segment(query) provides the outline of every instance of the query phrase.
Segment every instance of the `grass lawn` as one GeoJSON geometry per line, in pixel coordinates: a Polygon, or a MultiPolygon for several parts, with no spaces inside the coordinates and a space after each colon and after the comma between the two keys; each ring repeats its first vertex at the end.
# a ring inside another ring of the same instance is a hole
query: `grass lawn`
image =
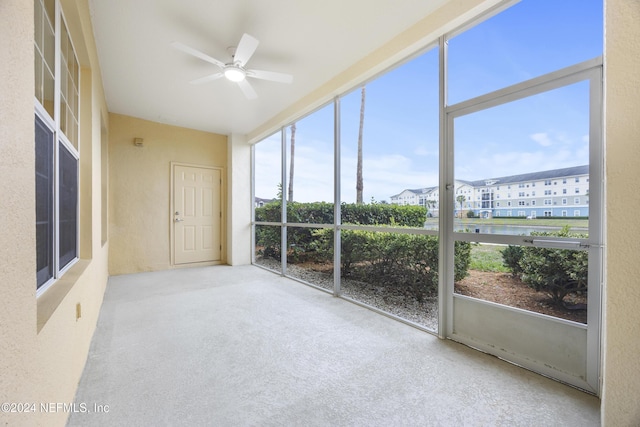
{"type": "Polygon", "coordinates": [[[503,265],[502,250],[507,246],[498,245],[476,244],[472,244],[471,255],[470,269],[474,270],[490,272],[509,272],[510,270],[503,265]]]}

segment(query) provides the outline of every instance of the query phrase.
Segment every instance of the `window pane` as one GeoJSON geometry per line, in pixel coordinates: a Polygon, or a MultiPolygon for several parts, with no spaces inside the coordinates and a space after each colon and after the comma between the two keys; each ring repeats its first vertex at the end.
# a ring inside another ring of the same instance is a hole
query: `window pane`
{"type": "MultiPolygon", "coordinates": [[[[287,142],[287,189],[286,194],[288,202],[312,203],[317,202],[333,203],[333,137],[334,131],[333,104],[329,104],[286,128],[287,142]]],[[[314,222],[329,223],[333,222],[333,215],[329,218],[295,218],[296,222],[314,222]]]]}
{"type": "Polygon", "coordinates": [[[78,253],[77,246],[77,240],[78,224],[77,220],[78,200],[78,161],[61,142],[59,145],[59,247],[60,269],[64,268],[69,262],[76,258],[78,253]]]}
{"type": "Polygon", "coordinates": [[[276,271],[280,272],[282,271],[281,264],[281,226],[255,225],[255,263],[276,271]]]}
{"type": "Polygon", "coordinates": [[[54,178],[53,157],[54,140],[52,131],[36,116],[35,124],[36,188],[36,231],[37,253],[37,288],[53,277],[53,182],[54,178]]]}
{"type": "Polygon", "coordinates": [[[344,296],[423,326],[432,330],[437,330],[438,320],[438,238],[434,236],[354,230],[342,230],[341,235],[341,292],[344,296]]]}
{"type": "Polygon", "coordinates": [[[278,132],[258,143],[254,147],[254,154],[255,166],[254,170],[255,202],[256,209],[255,216],[255,221],[260,221],[281,222],[280,211],[281,213],[280,203],[282,192],[281,149],[281,133],[278,132]],[[261,211],[258,208],[274,202],[278,203],[277,216],[272,212],[267,216],[261,211]]]}
{"type": "Polygon", "coordinates": [[[449,40],[448,60],[449,94],[449,104],[453,104],[602,55],[603,25],[603,0],[523,0],[508,9],[449,40]]]}
{"type": "MultiPolygon", "coordinates": [[[[464,277],[456,277],[455,286],[455,293],[547,315],[581,323],[587,323],[587,293],[588,259],[587,251],[533,247],[498,245],[472,244],[469,274],[464,277]]],[[[460,255],[456,254],[456,266],[460,261],[460,255]]]]}
{"type": "Polygon", "coordinates": [[[333,223],[334,179],[334,109],[333,104],[329,104],[286,128],[287,165],[287,187],[285,195],[289,204],[287,208],[287,221],[298,223],[319,223],[324,224],[333,223]]]}
{"type": "Polygon", "coordinates": [[[333,271],[334,238],[333,229],[289,227],[287,229],[288,250],[287,257],[287,275],[301,280],[322,288],[332,291],[334,286],[333,271]]]}
{"type": "MultiPolygon", "coordinates": [[[[366,205],[411,205],[421,208],[422,217],[418,224],[395,224],[422,227],[427,216],[437,218],[438,213],[439,148],[438,65],[438,49],[433,49],[368,83],[364,88],[341,97],[341,198],[343,203],[352,204],[358,202],[358,175],[362,176],[362,203],[366,205]],[[360,135],[361,140],[362,162],[358,168],[358,157],[360,135]]],[[[389,225],[374,218],[368,222],[358,222],[374,225],[389,225]]],[[[437,230],[437,219],[429,226],[437,230]]],[[[347,218],[343,218],[343,223],[352,222],[347,218]]],[[[390,215],[398,221],[399,215],[390,215]]]]}
{"type": "Polygon", "coordinates": [[[558,230],[567,225],[573,230],[587,233],[589,212],[588,196],[589,158],[589,81],[583,81],[575,84],[456,118],[454,122],[455,231],[494,234],[528,235],[534,231],[558,230]],[[563,204],[563,195],[565,190],[577,195],[563,204]],[[580,216],[567,217],[562,210],[580,211],[580,216]]]}

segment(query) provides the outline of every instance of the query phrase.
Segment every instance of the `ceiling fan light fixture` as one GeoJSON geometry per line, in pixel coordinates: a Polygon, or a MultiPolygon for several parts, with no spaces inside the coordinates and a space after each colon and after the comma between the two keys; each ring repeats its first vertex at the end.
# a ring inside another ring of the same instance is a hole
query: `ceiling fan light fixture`
{"type": "Polygon", "coordinates": [[[224,76],[229,80],[233,82],[239,82],[245,79],[246,77],[246,72],[241,68],[234,65],[229,66],[225,67],[224,72],[224,76]]]}

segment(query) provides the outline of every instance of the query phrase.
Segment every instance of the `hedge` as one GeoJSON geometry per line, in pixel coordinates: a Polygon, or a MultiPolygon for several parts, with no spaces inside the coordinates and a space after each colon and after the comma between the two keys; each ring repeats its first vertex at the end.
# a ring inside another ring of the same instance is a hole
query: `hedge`
{"type": "MultiPolygon", "coordinates": [[[[503,252],[503,258],[505,266],[509,267],[514,275],[520,277],[523,282],[538,291],[545,291],[557,305],[562,306],[566,294],[577,292],[588,292],[588,251],[582,250],[556,249],[524,246],[522,247],[509,245],[503,252]]],[[[586,238],[586,234],[571,233],[569,227],[565,226],[558,232],[532,232],[530,236],[547,236],[567,238],[586,238]]]]}

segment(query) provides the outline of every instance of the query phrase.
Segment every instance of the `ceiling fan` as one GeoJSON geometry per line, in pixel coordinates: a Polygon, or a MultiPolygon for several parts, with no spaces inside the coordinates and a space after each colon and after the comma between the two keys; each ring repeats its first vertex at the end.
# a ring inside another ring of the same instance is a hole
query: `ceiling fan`
{"type": "Polygon", "coordinates": [[[249,69],[245,68],[247,63],[254,53],[259,43],[257,39],[250,35],[245,33],[236,48],[229,48],[232,56],[231,62],[225,63],[210,56],[200,51],[179,42],[173,42],[171,45],[175,48],[219,67],[222,71],[190,81],[193,84],[200,84],[218,79],[224,77],[233,82],[237,83],[247,99],[253,99],[257,98],[257,94],[246,78],[253,78],[283,83],[291,83],[293,80],[293,76],[289,74],[275,72],[262,70],[249,69]]]}

